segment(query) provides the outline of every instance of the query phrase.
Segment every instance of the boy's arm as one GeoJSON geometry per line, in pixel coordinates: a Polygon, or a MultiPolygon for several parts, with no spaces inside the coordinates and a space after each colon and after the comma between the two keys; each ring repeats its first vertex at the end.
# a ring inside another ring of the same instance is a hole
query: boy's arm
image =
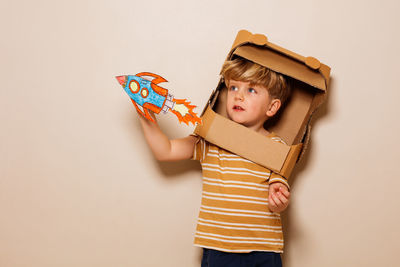
{"type": "Polygon", "coordinates": [[[154,123],[146,119],[139,115],[140,122],[142,126],[145,138],[153,153],[156,159],[162,161],[174,161],[188,159],[192,158],[194,150],[195,143],[197,142],[198,138],[194,136],[189,136],[184,138],[171,140],[162,132],[157,123],[154,123]]]}

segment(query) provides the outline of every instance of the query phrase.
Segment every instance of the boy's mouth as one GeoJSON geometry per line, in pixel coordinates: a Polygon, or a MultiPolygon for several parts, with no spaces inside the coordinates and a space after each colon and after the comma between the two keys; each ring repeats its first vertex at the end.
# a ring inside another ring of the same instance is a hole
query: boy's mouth
{"type": "Polygon", "coordinates": [[[238,111],[244,111],[244,110],[241,106],[235,105],[233,106],[233,110],[238,111]]]}

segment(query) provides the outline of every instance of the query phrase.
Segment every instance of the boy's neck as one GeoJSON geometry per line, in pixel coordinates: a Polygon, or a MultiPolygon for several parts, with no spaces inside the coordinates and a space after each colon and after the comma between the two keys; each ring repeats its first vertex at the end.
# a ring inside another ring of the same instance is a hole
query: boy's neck
{"type": "Polygon", "coordinates": [[[259,133],[260,133],[266,136],[270,135],[270,132],[263,128],[261,129],[260,129],[259,133]]]}
{"type": "Polygon", "coordinates": [[[271,133],[262,127],[261,128],[258,132],[259,133],[265,136],[271,135],[269,134],[271,133]]]}
{"type": "Polygon", "coordinates": [[[263,126],[264,122],[263,124],[257,125],[255,125],[251,127],[246,127],[257,132],[263,135],[267,136],[271,133],[270,132],[266,130],[263,126]]]}

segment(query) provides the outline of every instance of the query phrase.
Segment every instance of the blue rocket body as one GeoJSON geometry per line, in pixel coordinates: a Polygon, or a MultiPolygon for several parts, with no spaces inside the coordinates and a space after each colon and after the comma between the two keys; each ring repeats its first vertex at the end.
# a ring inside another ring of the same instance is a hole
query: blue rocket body
{"type": "Polygon", "coordinates": [[[154,122],[154,120],[150,114],[150,110],[156,114],[159,114],[161,111],[166,112],[174,107],[173,96],[169,94],[167,89],[159,86],[158,84],[166,81],[164,78],[156,74],[151,73],[147,72],[143,72],[135,75],[127,75],[117,76],[116,78],[122,86],[131,99],[132,102],[139,114],[143,115],[146,118],[154,122]]]}
{"type": "Polygon", "coordinates": [[[161,109],[162,109],[167,96],[161,95],[154,91],[152,87],[152,82],[141,77],[133,75],[127,75],[127,80],[124,89],[131,99],[139,105],[143,107],[145,103],[149,103],[154,105],[161,109]],[[131,89],[135,87],[138,86],[137,91],[131,89]]]}

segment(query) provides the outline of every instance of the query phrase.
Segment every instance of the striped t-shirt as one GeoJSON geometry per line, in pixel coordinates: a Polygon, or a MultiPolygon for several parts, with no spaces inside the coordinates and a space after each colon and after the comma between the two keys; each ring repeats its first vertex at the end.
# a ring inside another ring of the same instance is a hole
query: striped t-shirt
{"type": "MultiPolygon", "coordinates": [[[[268,189],[270,183],[277,181],[287,184],[286,179],[255,163],[223,149],[200,138],[195,147],[193,159],[199,160],[202,166],[203,180],[203,188],[201,205],[194,242],[196,246],[229,252],[244,253],[254,251],[270,251],[282,253],[284,245],[280,214],[271,212],[268,208],[268,189]]],[[[273,134],[270,138],[280,141],[281,139],[273,134]]]]}

